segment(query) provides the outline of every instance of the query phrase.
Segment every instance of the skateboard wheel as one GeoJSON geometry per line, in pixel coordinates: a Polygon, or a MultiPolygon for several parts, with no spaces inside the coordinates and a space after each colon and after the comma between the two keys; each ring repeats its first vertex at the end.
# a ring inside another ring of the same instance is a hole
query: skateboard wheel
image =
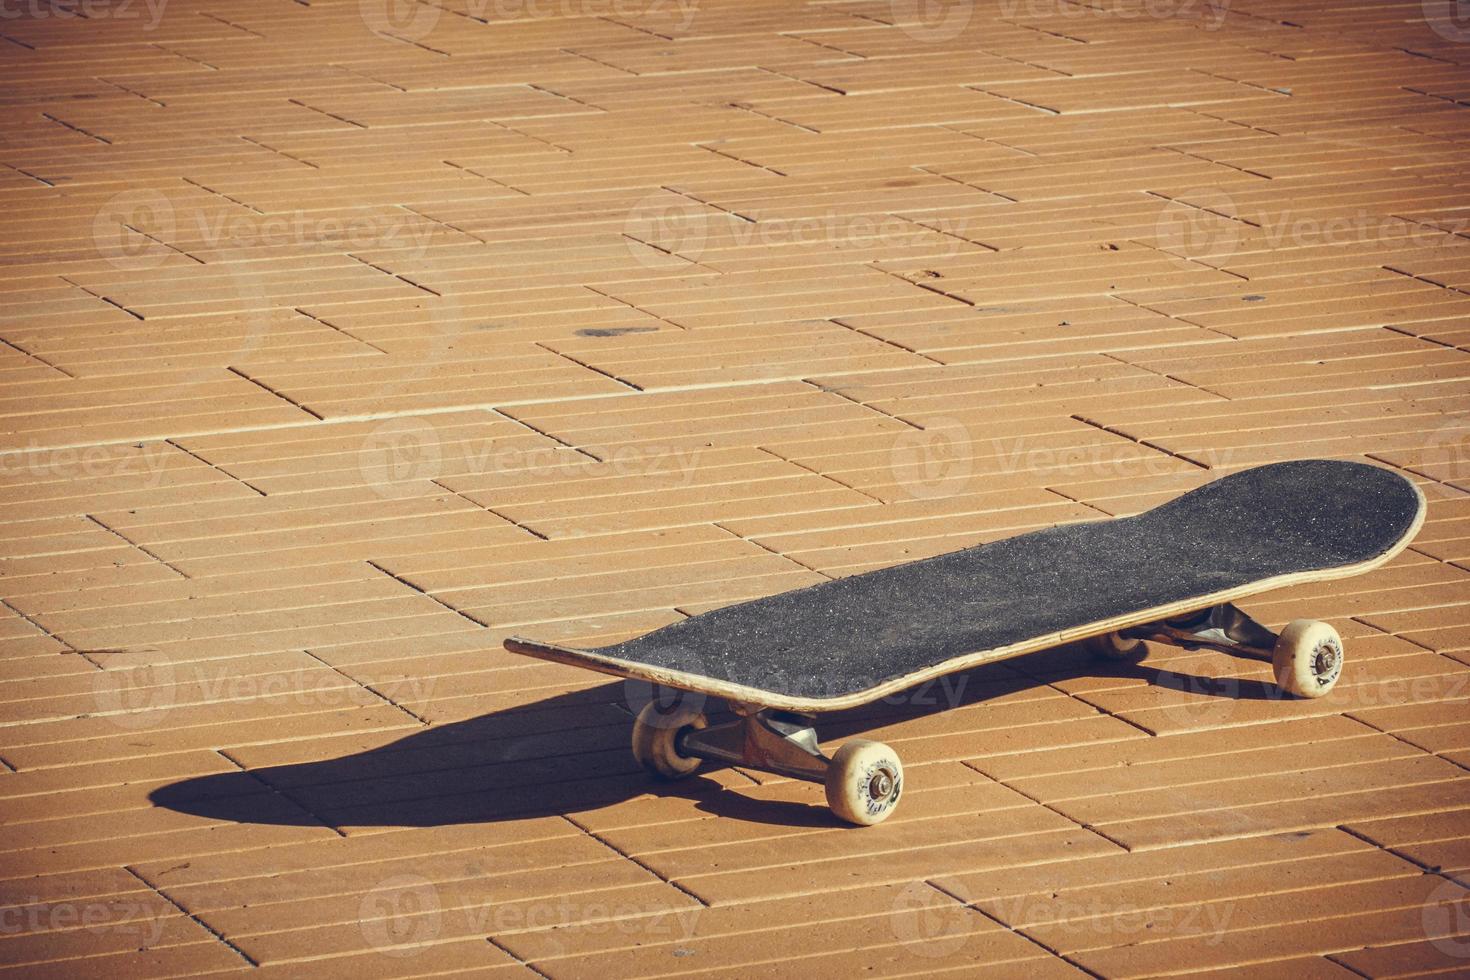
{"type": "Polygon", "coordinates": [[[896,807],[902,791],[903,771],[896,752],[886,744],[864,740],[854,740],[842,745],[832,758],[825,780],[825,794],[830,809],[843,820],[859,825],[873,825],[885,820],[896,807]]]}
{"type": "Polygon", "coordinates": [[[1273,666],[1277,686],[1286,693],[1305,698],[1321,697],[1330,691],[1340,676],[1344,658],[1342,642],[1336,629],[1324,622],[1301,619],[1291,622],[1280,634],[1273,650],[1273,666]]]}
{"type": "Polygon", "coordinates": [[[1092,656],[1104,659],[1130,661],[1141,659],[1147,652],[1146,642],[1135,638],[1126,638],[1116,632],[1091,636],[1083,641],[1083,648],[1092,656]]]}
{"type": "Polygon", "coordinates": [[[666,711],[656,702],[650,702],[641,710],[634,723],[632,734],[632,751],[635,758],[645,769],[659,777],[670,780],[682,778],[692,773],[700,764],[700,758],[682,755],[678,748],[678,738],[685,730],[706,728],[707,722],[704,714],[690,707],[680,705],[666,711]]]}

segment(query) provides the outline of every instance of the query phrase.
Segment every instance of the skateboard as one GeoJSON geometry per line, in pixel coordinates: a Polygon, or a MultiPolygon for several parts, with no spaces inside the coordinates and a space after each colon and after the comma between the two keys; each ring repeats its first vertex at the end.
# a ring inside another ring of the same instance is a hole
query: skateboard
{"type": "Polygon", "coordinates": [[[1328,623],[1298,618],[1277,634],[1244,614],[1233,602],[1271,589],[1356,575],[1380,566],[1406,547],[1424,520],[1424,496],[1412,482],[1387,469],[1350,461],[1306,460],[1265,465],[1224,476],[1139,515],[1054,527],[705,612],[615,645],[585,650],[512,636],[503,642],[507,651],[650,683],[658,690],[725,698],[735,720],[711,726],[699,698],[650,700],[635,720],[631,744],[637,760],[660,778],[686,777],[705,758],[821,783],[833,813],[854,824],[874,825],[891,814],[903,791],[903,771],[897,753],[882,743],[855,739],[828,758],[819,747],[811,715],[868,703],[951,672],[1079,640],[1095,654],[1128,659],[1140,656],[1147,640],[1189,649],[1208,648],[1272,662],[1276,683],[1287,694],[1315,699],[1329,692],[1342,672],[1344,645],[1328,623]]]}

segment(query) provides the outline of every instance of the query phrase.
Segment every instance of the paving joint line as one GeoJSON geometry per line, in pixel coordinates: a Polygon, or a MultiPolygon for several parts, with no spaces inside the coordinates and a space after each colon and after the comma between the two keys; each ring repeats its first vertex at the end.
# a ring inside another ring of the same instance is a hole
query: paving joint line
{"type": "Polygon", "coordinates": [[[713,526],[733,536],[738,540],[751,544],[774,556],[781,558],[794,564],[803,569],[833,581],[834,576],[829,575],[773,548],[756,539],[746,537],[719,522],[711,522],[713,526]]]}
{"type": "Polygon", "coordinates": [[[1235,401],[1220,393],[1176,375],[1156,370],[1144,364],[1128,361],[1111,351],[1098,351],[1099,355],[1117,363],[1190,388],[1220,399],[1224,402],[1230,402],[1235,401]]]}
{"type": "MultiPolygon", "coordinates": [[[[884,337],[877,335],[857,326],[847,323],[840,316],[828,318],[829,322],[884,344],[925,359],[937,366],[944,367],[949,365],[926,353],[884,337]]],[[[811,383],[809,379],[803,379],[804,383],[811,383]]]]}
{"type": "Polygon", "coordinates": [[[841,487],[866,497],[881,505],[887,505],[888,501],[884,499],[841,480],[831,475],[820,471],[798,460],[782,456],[770,448],[763,446],[754,446],[757,450],[766,453],[778,460],[793,465],[810,473],[834,483],[841,487]]]}
{"type": "Polygon", "coordinates": [[[367,691],[386,704],[407,714],[416,721],[427,727],[431,724],[419,715],[385,695],[371,684],[359,680],[351,676],[313,652],[309,649],[304,648],[300,651],[305,655],[321,664],[334,673],[358,687],[367,691]]]}
{"type": "Polygon", "coordinates": [[[204,921],[197,915],[189,911],[160,887],[151,882],[130,864],[124,864],[122,869],[174,908],[185,917],[209,933],[220,943],[233,952],[252,967],[259,967],[261,964],[224,936],[224,934],[204,921]]]}
{"type": "Polygon", "coordinates": [[[77,379],[76,375],[15,343],[0,336],[0,344],[10,348],[24,356],[33,360],[44,366],[52,369],[71,379],[77,379]]]}
{"type": "Polygon", "coordinates": [[[280,798],[317,821],[321,828],[333,831],[340,839],[349,836],[338,827],[325,820],[309,807],[300,802],[288,792],[271,784],[224,749],[215,749],[216,754],[232,764],[244,775],[259,785],[271,795],[280,798]]]}
{"type": "Polygon", "coordinates": [[[109,526],[91,513],[82,515],[104,530],[120,539],[132,547],[156,562],[165,566],[186,580],[192,578],[176,566],[162,558],[145,546],[131,539],[116,529],[109,526]]]}
{"type": "Polygon", "coordinates": [[[632,382],[615,375],[611,372],[595,366],[571,355],[551,348],[541,341],[534,341],[533,346],[571,362],[577,365],[625,386],[635,391],[641,392],[645,390],[632,382]]]}
{"type": "Polygon", "coordinates": [[[112,146],[113,141],[74,124],[68,122],[43,110],[40,115],[54,123],[101,143],[112,146]]]}
{"type": "Polygon", "coordinates": [[[245,202],[232,197],[187,176],[181,178],[186,183],[203,190],[212,195],[222,198],[230,203],[244,208],[258,215],[264,215],[265,212],[245,202]]]}
{"type": "MultiPolygon", "coordinates": [[[[581,287],[595,294],[623,305],[639,313],[670,325],[681,331],[689,331],[686,327],[634,304],[594,285],[583,283],[581,287]]],[[[631,235],[624,231],[622,236],[638,243],[654,249],[672,257],[683,259],[700,268],[708,268],[695,261],[663,247],[651,242],[646,242],[631,235]]]]}
{"type": "Polygon", "coordinates": [[[391,356],[390,352],[332,323],[324,318],[301,307],[292,307],[293,311],[338,333],[351,340],[364,345],[386,356],[391,356]]]}
{"type": "Polygon", "coordinates": [[[709,908],[710,904],[697,894],[658,872],[646,863],[628,852],[618,847],[568,814],[560,814],[564,819],[593,840],[641,868],[649,874],[695,901],[703,908],[709,908]]]}
{"type": "Polygon", "coordinates": [[[158,42],[150,42],[148,46],[164,52],[169,55],[203,67],[212,71],[220,71],[219,67],[203,60],[174,50],[158,42]]]}
{"type": "Polygon", "coordinates": [[[249,482],[231,473],[224,468],[208,460],[177,442],[172,438],[164,438],[163,443],[172,446],[182,452],[232,480],[239,483],[263,497],[268,496],[265,491],[255,486],[249,482]]]}
{"type": "MultiPolygon", "coordinates": [[[[1084,831],[1095,835],[1116,846],[1125,852],[1132,852],[1131,848],[1100,830],[1094,825],[1074,818],[1039,798],[1003,780],[991,775],[976,767],[971,760],[960,760],[962,765],[1051,812],[1084,831]]],[[[1108,714],[1091,704],[1101,714],[1108,714]]]]}
{"type": "Polygon", "coordinates": [[[1034,945],[1078,970],[1098,980],[1103,980],[1103,975],[1087,968],[1026,932],[1020,927],[1012,926],[993,914],[981,908],[975,903],[967,902],[958,895],[945,888],[934,880],[925,878],[924,883],[936,891],[957,902],[963,907],[994,923],[1007,931],[1034,945]]]}
{"type": "Polygon", "coordinates": [[[1076,497],[1071,496],[1056,488],[1048,485],[1042,488],[1044,491],[1055,494],[1063,499],[1083,506],[1097,512],[1107,518],[1113,518],[1117,516],[1091,503],[1076,497]]]}
{"type": "MultiPolygon", "coordinates": [[[[276,390],[247,374],[242,370],[233,366],[226,366],[227,371],[255,385],[277,398],[305,412],[319,421],[325,421],[324,416],[303,404],[276,390]]],[[[256,431],[251,428],[244,431],[256,431]]]]}
{"type": "MultiPolygon", "coordinates": [[[[529,192],[488,175],[479,172],[470,167],[445,159],[442,163],[452,168],[471,175],[524,196],[532,196],[529,192]]],[[[414,210],[404,205],[397,206],[409,211],[414,210]]]]}
{"type": "Polygon", "coordinates": [[[496,936],[487,934],[485,938],[487,943],[499,950],[524,968],[545,980],[551,980],[550,975],[542,971],[531,962],[524,959],[515,953],[501,941],[497,940],[496,936]]]}
{"type": "Polygon", "coordinates": [[[383,574],[450,611],[482,628],[490,628],[489,624],[482,621],[468,613],[448,603],[403,577],[398,575],[372,559],[365,559],[365,563],[383,574]]]}
{"type": "Polygon", "coordinates": [[[335,120],[364,130],[370,128],[365,125],[356,121],[315,107],[295,98],[289,98],[285,101],[289,103],[335,120]]]}
{"type": "MultiPolygon", "coordinates": [[[[510,414],[502,408],[491,408],[492,412],[544,438],[550,439],[565,448],[582,455],[596,462],[601,463],[606,461],[592,452],[577,446],[546,430],[541,429],[531,423],[510,414]]],[[[542,403],[524,403],[528,405],[553,403],[555,402],[544,402],[542,403]]],[[[627,397],[625,394],[615,397],[627,397]]],[[[592,397],[608,397],[605,395],[592,397]]]]}
{"type": "MultiPolygon", "coordinates": [[[[239,138],[244,141],[295,162],[316,170],[320,170],[319,165],[299,157],[294,156],[281,150],[269,145],[258,139],[242,134],[239,138]]],[[[357,74],[355,71],[350,73],[357,74]]]]}
{"type": "Polygon", "coordinates": [[[1182,454],[1173,452],[1159,446],[1078,414],[1068,416],[1076,421],[1124,439],[1172,458],[1177,459],[1204,470],[1208,471],[1210,467],[1182,454]]]}
{"type": "Polygon", "coordinates": [[[925,427],[900,416],[884,411],[850,396],[835,387],[829,387],[818,383],[808,378],[803,378],[800,382],[810,386],[817,391],[836,396],[859,407],[885,418],[901,423],[919,431],[926,431],[925,427]]]}
{"type": "Polygon", "coordinates": [[[548,536],[524,524],[513,519],[488,505],[482,504],[449,487],[441,482],[439,478],[431,478],[429,482],[460,499],[465,501],[478,510],[486,512],[501,519],[509,525],[525,531],[541,541],[549,540],[548,536]]]}
{"type": "Polygon", "coordinates": [[[442,294],[403,275],[368,261],[353,253],[343,253],[349,258],[376,271],[389,276],[415,288],[438,298],[442,298],[442,294]]]}
{"type": "MultiPolygon", "coordinates": [[[[143,315],[126,307],[121,303],[109,297],[94,291],[62,275],[57,277],[85,293],[131,316],[137,320],[142,321],[146,319],[143,315]]],[[[152,240],[157,241],[150,236],[144,235],[152,240]]],[[[131,226],[123,226],[133,230],[131,226]]]]}
{"type": "Polygon", "coordinates": [[[98,76],[93,76],[98,81],[116,88],[128,94],[133,95],[153,104],[158,107],[167,108],[168,104],[151,97],[114,81],[98,76]]]}
{"type": "Polygon", "coordinates": [[[52,632],[4,596],[0,596],[0,607],[7,608],[46,637],[52,639],[66,647],[70,652],[82,655],[84,659],[101,669],[101,665],[70,643],[52,632]]]}

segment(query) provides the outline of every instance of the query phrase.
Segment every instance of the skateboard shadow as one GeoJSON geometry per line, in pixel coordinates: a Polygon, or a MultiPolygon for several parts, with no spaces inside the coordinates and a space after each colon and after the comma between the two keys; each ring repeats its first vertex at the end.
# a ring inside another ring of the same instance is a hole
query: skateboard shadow
{"type": "MultiPolygon", "coordinates": [[[[153,790],[149,799],[156,805],[218,821],[341,828],[445,826],[584,814],[639,798],[683,798],[709,814],[783,826],[828,826],[836,820],[815,796],[812,804],[765,798],[748,775],[707,762],[699,774],[678,782],[653,782],[632,758],[628,746],[632,716],[624,683],[613,682],[457,722],[438,724],[389,741],[366,733],[354,739],[369,746],[342,756],[191,777],[153,790]],[[755,792],[729,792],[730,786],[755,792]]],[[[821,717],[817,727],[823,740],[841,740],[899,723],[1042,685],[1052,670],[1022,672],[1002,663],[952,675],[946,685],[914,689],[896,698],[821,717]]],[[[1205,678],[1190,678],[1191,689],[1207,696],[1254,700],[1251,681],[1216,687],[1205,678]]],[[[1133,664],[1091,664],[1093,673],[1118,673],[1158,680],[1159,671],[1133,664]]],[[[1090,662],[1074,655],[1065,676],[1084,675],[1090,662]]],[[[977,758],[986,753],[982,734],[974,747],[977,758]]],[[[649,809],[651,823],[659,820],[657,809],[649,809]]],[[[310,752],[312,743],[304,742],[294,744],[310,752]]]]}
{"type": "MultiPolygon", "coordinates": [[[[630,756],[629,737],[632,720],[623,684],[616,682],[457,722],[439,724],[382,742],[367,733],[355,740],[372,746],[338,757],[275,765],[249,766],[243,771],[194,776],[156,789],[148,795],[154,805],[219,821],[276,825],[350,827],[431,827],[522,820],[590,812],[646,795],[689,799],[712,814],[783,825],[826,825],[833,821],[823,808],[782,801],[760,800],[727,791],[727,786],[756,785],[745,776],[711,764],[692,778],[672,783],[654,782],[630,756]]],[[[298,743],[310,753],[310,743],[298,743]]]]}

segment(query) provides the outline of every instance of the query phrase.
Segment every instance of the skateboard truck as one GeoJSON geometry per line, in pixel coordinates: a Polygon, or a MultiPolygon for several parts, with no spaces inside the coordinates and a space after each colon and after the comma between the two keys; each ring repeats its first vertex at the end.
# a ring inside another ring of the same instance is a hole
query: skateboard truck
{"type": "Polygon", "coordinates": [[[735,721],[701,729],[687,728],[675,742],[682,755],[719,760],[814,782],[824,782],[832,760],[820,749],[815,731],[806,717],[786,712],[763,710],[757,706],[734,704],[731,709],[739,716],[735,721]]]}
{"type": "Polygon", "coordinates": [[[1287,694],[1311,698],[1323,696],[1336,684],[1344,663],[1342,640],[1334,628],[1324,622],[1302,619],[1293,621],[1278,635],[1229,602],[1188,614],[1089,638],[1083,644],[1093,652],[1114,659],[1130,659],[1142,653],[1142,641],[1158,642],[1190,650],[1206,648],[1271,663],[1278,687],[1287,694]]]}
{"type": "Polygon", "coordinates": [[[737,702],[729,704],[737,718],[711,727],[702,711],[681,704],[668,709],[655,700],[641,710],[634,725],[632,743],[634,756],[647,769],[663,778],[676,779],[691,774],[704,758],[822,784],[830,808],[842,819],[865,826],[881,822],[896,806],[902,791],[902,766],[894,750],[880,742],[851,740],[829,758],[822,750],[808,716],[737,702]]]}

